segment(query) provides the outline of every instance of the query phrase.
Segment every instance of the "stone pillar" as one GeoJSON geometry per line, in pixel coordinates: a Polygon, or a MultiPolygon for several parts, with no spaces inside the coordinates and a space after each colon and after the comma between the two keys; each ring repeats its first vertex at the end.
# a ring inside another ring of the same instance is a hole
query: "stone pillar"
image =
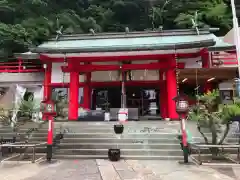
{"type": "MultiPolygon", "coordinates": [[[[78,110],[79,102],[78,104],[79,94],[79,73],[77,72],[70,72],[70,77],[69,94],[69,120],[77,120],[78,118],[78,110]]],[[[72,62],[69,62],[69,66],[70,68],[74,66],[74,65],[76,66],[77,65],[72,62]]]]}
{"type": "Polygon", "coordinates": [[[52,66],[52,63],[47,63],[49,64],[44,64],[45,71],[44,82],[44,100],[50,100],[51,98],[52,89],[50,85],[51,83],[52,66]]]}

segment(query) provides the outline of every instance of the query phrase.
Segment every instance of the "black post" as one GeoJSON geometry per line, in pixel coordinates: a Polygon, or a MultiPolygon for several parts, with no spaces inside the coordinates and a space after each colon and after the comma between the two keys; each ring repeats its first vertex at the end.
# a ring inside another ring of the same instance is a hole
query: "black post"
{"type": "Polygon", "coordinates": [[[52,157],[53,147],[52,148],[53,145],[52,144],[48,144],[47,147],[47,151],[46,158],[48,162],[51,162],[52,157]]]}
{"type": "Polygon", "coordinates": [[[184,163],[188,163],[189,162],[188,159],[189,154],[188,151],[188,147],[187,146],[183,146],[183,153],[184,159],[184,163]]]}
{"type": "Polygon", "coordinates": [[[184,161],[184,163],[188,163],[189,162],[188,159],[189,154],[188,151],[188,146],[187,138],[187,134],[185,126],[185,119],[182,119],[185,117],[179,116],[180,120],[181,120],[182,130],[182,137],[181,142],[182,140],[182,146],[184,161]],[[187,142],[185,145],[184,141],[185,141],[187,142]]]}

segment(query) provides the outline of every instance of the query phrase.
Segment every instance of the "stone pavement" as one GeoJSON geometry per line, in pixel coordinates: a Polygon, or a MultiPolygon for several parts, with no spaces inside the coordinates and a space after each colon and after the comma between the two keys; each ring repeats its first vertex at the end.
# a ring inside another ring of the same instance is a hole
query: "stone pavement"
{"type": "Polygon", "coordinates": [[[215,169],[203,166],[198,166],[190,165],[186,166],[184,165],[180,165],[174,161],[150,161],[130,160],[115,162],[110,162],[107,160],[60,160],[56,162],[51,164],[44,163],[34,164],[18,164],[20,163],[12,164],[1,164],[0,171],[0,180],[72,180],[179,180],[204,180],[202,179],[211,180],[240,180],[240,178],[238,179],[235,177],[240,177],[240,167],[215,169]]]}

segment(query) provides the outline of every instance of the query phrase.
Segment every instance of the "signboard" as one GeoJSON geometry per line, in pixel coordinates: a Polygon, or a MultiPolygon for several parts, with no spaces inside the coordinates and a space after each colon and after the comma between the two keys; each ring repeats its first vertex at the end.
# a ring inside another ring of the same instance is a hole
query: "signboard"
{"type": "Polygon", "coordinates": [[[223,104],[232,104],[233,102],[233,90],[220,90],[220,94],[221,100],[223,104]]]}
{"type": "Polygon", "coordinates": [[[120,122],[124,122],[128,120],[128,109],[126,108],[120,108],[118,114],[118,119],[120,122]]]}
{"type": "Polygon", "coordinates": [[[78,120],[81,121],[104,121],[105,119],[105,115],[103,110],[89,110],[81,108],[80,107],[78,114],[79,112],[78,116],[78,120]]]}

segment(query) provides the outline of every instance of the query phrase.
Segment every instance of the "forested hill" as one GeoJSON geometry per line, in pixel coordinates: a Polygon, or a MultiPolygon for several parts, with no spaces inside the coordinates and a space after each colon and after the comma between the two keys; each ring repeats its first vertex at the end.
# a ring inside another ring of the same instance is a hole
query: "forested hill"
{"type": "Polygon", "coordinates": [[[124,31],[127,26],[130,31],[142,31],[148,29],[155,29],[161,27],[164,29],[191,28],[192,24],[191,18],[194,18],[195,12],[198,11],[197,22],[199,27],[209,26],[221,28],[220,35],[224,35],[232,27],[231,9],[228,0],[141,0],[0,0],[0,56],[11,56],[13,52],[23,52],[30,46],[36,45],[47,39],[50,36],[56,33],[56,30],[63,26],[63,33],[79,33],[88,32],[92,28],[96,32],[124,31]]]}

